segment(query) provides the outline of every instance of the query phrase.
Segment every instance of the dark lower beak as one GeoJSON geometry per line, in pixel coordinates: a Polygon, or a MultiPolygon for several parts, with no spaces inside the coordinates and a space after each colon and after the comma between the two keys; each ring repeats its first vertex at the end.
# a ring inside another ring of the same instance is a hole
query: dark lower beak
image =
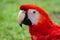
{"type": "Polygon", "coordinates": [[[25,13],[25,18],[24,19],[21,23],[20,25],[22,28],[22,24],[28,25],[32,25],[32,21],[31,23],[30,19],[28,19],[28,15],[26,14],[25,13]]]}
{"type": "Polygon", "coordinates": [[[22,24],[18,24],[21,26],[22,28],[22,24]]]}

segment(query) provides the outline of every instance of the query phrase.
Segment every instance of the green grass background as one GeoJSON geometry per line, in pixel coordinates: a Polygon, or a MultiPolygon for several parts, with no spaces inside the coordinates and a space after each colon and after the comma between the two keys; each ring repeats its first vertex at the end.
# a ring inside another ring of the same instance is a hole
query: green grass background
{"type": "Polygon", "coordinates": [[[28,27],[24,25],[23,24],[23,28],[21,28],[18,24],[17,18],[18,19],[17,17],[19,12],[19,9],[20,5],[25,4],[34,4],[41,7],[42,8],[46,11],[53,22],[59,25],[60,25],[60,0],[0,0],[0,40],[30,40],[30,33],[29,35],[28,27]]]}

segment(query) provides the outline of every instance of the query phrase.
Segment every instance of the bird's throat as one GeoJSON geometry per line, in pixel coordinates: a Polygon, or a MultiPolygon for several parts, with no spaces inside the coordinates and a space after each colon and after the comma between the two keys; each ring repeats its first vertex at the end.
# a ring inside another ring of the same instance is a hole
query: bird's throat
{"type": "Polygon", "coordinates": [[[48,20],[44,20],[41,24],[40,22],[35,25],[29,26],[29,31],[31,35],[33,35],[37,33],[42,34],[48,34],[52,31],[54,23],[53,25],[52,21],[48,20]]]}

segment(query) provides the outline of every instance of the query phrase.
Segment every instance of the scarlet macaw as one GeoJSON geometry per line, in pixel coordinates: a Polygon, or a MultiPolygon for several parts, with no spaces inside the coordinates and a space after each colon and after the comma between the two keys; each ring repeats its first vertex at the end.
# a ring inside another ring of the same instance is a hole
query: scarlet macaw
{"type": "Polygon", "coordinates": [[[60,26],[59,26],[52,22],[47,13],[41,8],[35,5],[29,4],[25,4],[20,6],[20,11],[18,15],[18,22],[21,27],[23,23],[24,24],[29,26],[29,30],[31,37],[32,40],[60,40],[60,26]]]}

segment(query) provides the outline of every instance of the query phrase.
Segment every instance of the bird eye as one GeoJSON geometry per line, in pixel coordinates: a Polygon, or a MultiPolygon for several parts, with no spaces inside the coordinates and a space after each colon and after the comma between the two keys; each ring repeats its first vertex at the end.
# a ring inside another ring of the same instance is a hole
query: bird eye
{"type": "Polygon", "coordinates": [[[33,13],[36,13],[36,11],[33,11],[33,13]]]}

